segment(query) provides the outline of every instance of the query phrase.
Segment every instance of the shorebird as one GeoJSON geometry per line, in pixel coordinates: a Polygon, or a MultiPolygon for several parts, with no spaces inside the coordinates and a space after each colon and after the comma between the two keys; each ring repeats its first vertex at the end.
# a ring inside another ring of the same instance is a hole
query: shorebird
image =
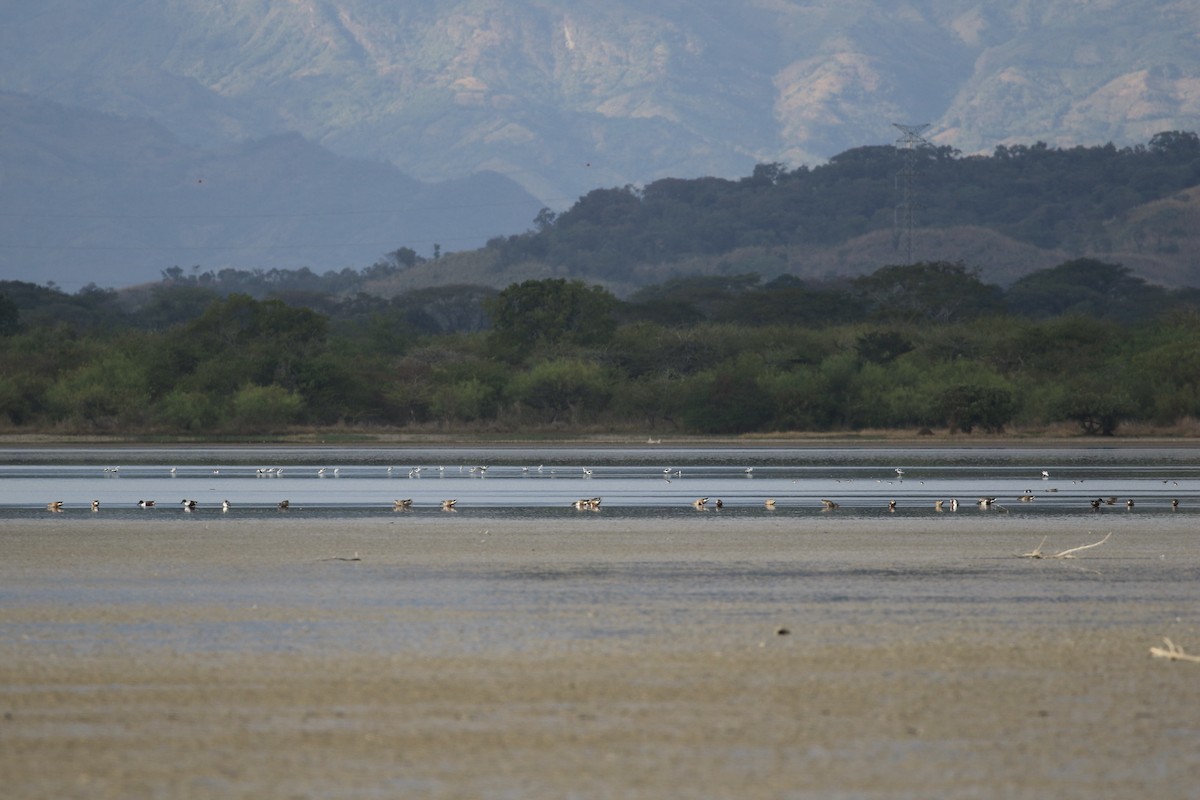
{"type": "Polygon", "coordinates": [[[1171,504],[1171,506],[1173,510],[1177,510],[1179,506],[1179,502],[1178,499],[1172,499],[1171,504]]]}
{"type": "Polygon", "coordinates": [[[952,498],[950,502],[950,507],[952,512],[957,511],[959,504],[956,498],[952,498]]]}
{"type": "Polygon", "coordinates": [[[1127,509],[1133,509],[1135,504],[1133,498],[1127,499],[1125,506],[1126,504],[1127,509]]]}
{"type": "Polygon", "coordinates": [[[187,499],[183,499],[181,502],[182,509],[186,511],[190,511],[194,510],[197,506],[197,501],[187,499]]]}
{"type": "Polygon", "coordinates": [[[100,500],[92,500],[91,503],[91,511],[98,511],[100,507],[100,500]]]}
{"type": "Polygon", "coordinates": [[[977,500],[979,508],[984,509],[991,508],[993,505],[996,498],[994,497],[982,497],[977,500]]]}
{"type": "Polygon", "coordinates": [[[230,509],[231,505],[229,501],[226,498],[222,503],[222,512],[226,512],[230,509]]]}
{"type": "Polygon", "coordinates": [[[715,503],[715,508],[719,510],[723,508],[724,504],[722,499],[718,498],[715,503]]]}
{"type": "Polygon", "coordinates": [[[456,510],[455,507],[457,500],[455,499],[446,499],[441,501],[441,508],[446,511],[451,511],[456,510]]]}
{"type": "Polygon", "coordinates": [[[1042,470],[1041,472],[1041,476],[1043,480],[1049,479],[1050,475],[1048,471],[1046,470],[1042,470]]]}
{"type": "Polygon", "coordinates": [[[764,503],[765,508],[769,510],[774,510],[776,507],[776,501],[773,499],[766,499],[764,503]]]}
{"type": "Polygon", "coordinates": [[[289,500],[286,499],[281,501],[277,505],[278,510],[288,510],[290,506],[289,500]]]}
{"type": "Polygon", "coordinates": [[[139,507],[146,508],[154,507],[156,503],[154,500],[139,500],[137,504],[139,507]]]}
{"type": "Polygon", "coordinates": [[[888,505],[888,512],[896,512],[897,502],[893,499],[894,500],[889,500],[888,505]]]}
{"type": "Polygon", "coordinates": [[[1089,503],[1094,511],[1099,511],[1103,502],[1102,498],[1096,498],[1089,503]]]}
{"type": "Polygon", "coordinates": [[[697,499],[692,502],[693,507],[697,509],[704,509],[706,506],[709,497],[702,497],[697,499]]]}
{"type": "Polygon", "coordinates": [[[593,470],[584,466],[582,469],[585,477],[591,477],[593,474],[593,470]]]}
{"type": "Polygon", "coordinates": [[[1017,499],[1022,502],[1030,502],[1034,501],[1035,497],[1030,490],[1026,490],[1026,492],[1017,499]]]}
{"type": "Polygon", "coordinates": [[[895,472],[901,481],[903,480],[904,472],[903,468],[895,468],[895,472]]]}
{"type": "Polygon", "coordinates": [[[64,501],[58,500],[60,501],[53,501],[46,504],[47,510],[54,512],[61,512],[64,505],[64,501]]]}
{"type": "Polygon", "coordinates": [[[400,499],[394,500],[394,510],[407,510],[411,508],[413,501],[410,497],[405,499],[400,499]]]}
{"type": "Polygon", "coordinates": [[[823,506],[823,510],[828,511],[834,510],[839,508],[839,504],[836,502],[829,499],[820,499],[823,506]]]}
{"type": "Polygon", "coordinates": [[[941,512],[945,509],[943,507],[944,501],[942,500],[936,500],[934,503],[934,507],[935,511],[941,512]]]}

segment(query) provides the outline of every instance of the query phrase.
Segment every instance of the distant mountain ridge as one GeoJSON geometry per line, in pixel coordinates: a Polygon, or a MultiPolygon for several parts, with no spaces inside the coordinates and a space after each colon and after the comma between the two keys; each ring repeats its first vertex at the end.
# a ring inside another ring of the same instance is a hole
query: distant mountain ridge
{"type": "Polygon", "coordinates": [[[204,144],[294,130],[342,155],[384,160],[425,181],[491,170],[511,176],[553,208],[563,208],[590,188],[676,177],[744,175],[756,162],[815,163],[851,147],[894,140],[893,123],[930,123],[930,140],[968,152],[990,152],[996,145],[1046,140],[1051,146],[1143,142],[1159,130],[1200,130],[1200,7],[1189,0],[1039,0],[1007,5],[970,0],[814,1],[622,0],[597,5],[568,0],[446,0],[434,4],[376,0],[308,0],[284,4],[251,0],[148,2],[141,0],[45,0],[33,8],[14,4],[0,11],[0,89],[157,121],[187,142],[204,144]]]}
{"type": "Polygon", "coordinates": [[[815,164],[853,147],[896,141],[895,123],[929,123],[928,140],[967,153],[991,153],[996,146],[1044,141],[1052,146],[1142,143],[1159,131],[1200,129],[1200,5],[1190,0],[1036,0],[1006,5],[973,0],[811,1],[625,0],[593,5],[572,0],[452,0],[396,3],[389,0],[222,0],[44,0],[0,6],[0,92],[83,111],[52,130],[5,117],[0,126],[0,158],[6,249],[0,247],[1,270],[32,264],[42,271],[86,259],[102,284],[173,265],[357,267],[396,247],[466,249],[491,236],[522,232],[541,205],[562,211],[595,187],[645,185],[665,177],[742,177],[758,163],[815,164]],[[205,185],[224,211],[194,205],[197,168],[245,181],[205,185]],[[406,215],[384,219],[338,217],[331,209],[400,208],[406,215]],[[430,187],[451,180],[463,183],[434,197],[430,187]],[[51,142],[16,140],[46,129],[51,142]],[[413,209],[454,209],[454,213],[412,214],[413,209]]]}
{"type": "Polygon", "coordinates": [[[185,145],[156,123],[63,106],[0,92],[0,279],[53,281],[71,292],[90,282],[109,288],[154,280],[171,267],[263,269],[313,267],[317,272],[367,266],[400,247],[420,248],[420,254],[478,247],[497,233],[525,229],[539,208],[539,202],[509,179],[488,172],[432,185],[417,181],[390,164],[337,156],[295,134],[277,134],[211,149],[185,145]]]}

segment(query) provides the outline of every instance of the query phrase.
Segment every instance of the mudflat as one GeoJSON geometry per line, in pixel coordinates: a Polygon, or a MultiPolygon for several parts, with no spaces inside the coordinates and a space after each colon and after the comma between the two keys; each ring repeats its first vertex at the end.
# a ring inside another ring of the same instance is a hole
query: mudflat
{"type": "Polygon", "coordinates": [[[710,515],[695,520],[496,520],[463,514],[371,520],[87,521],[0,521],[0,775],[9,798],[530,798],[871,798],[1196,798],[1200,788],[1200,664],[1151,657],[1164,638],[1200,653],[1200,547],[1186,520],[1157,525],[1123,518],[1112,527],[1021,529],[1000,522],[963,527],[947,521],[797,523],[710,515]],[[1100,540],[1111,528],[1112,538],[1072,559],[1026,558],[1040,543],[1043,556],[1100,540]]]}

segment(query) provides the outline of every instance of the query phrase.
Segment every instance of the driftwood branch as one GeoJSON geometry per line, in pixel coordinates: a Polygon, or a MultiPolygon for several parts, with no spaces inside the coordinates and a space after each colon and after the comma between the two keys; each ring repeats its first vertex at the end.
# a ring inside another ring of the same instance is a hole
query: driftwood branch
{"type": "Polygon", "coordinates": [[[1042,547],[1046,541],[1045,537],[1040,545],[1031,552],[1022,554],[1020,557],[1038,559],[1064,559],[1075,558],[1074,554],[1103,544],[1111,537],[1111,531],[1102,539],[1093,543],[1068,549],[1054,554],[1043,554],[1042,547]]]}
{"type": "Polygon", "coordinates": [[[1176,660],[1187,661],[1195,663],[1200,663],[1200,656],[1186,653],[1183,648],[1176,645],[1168,638],[1164,638],[1165,647],[1150,647],[1150,653],[1153,657],[1166,658],[1170,660],[1176,660]]]}

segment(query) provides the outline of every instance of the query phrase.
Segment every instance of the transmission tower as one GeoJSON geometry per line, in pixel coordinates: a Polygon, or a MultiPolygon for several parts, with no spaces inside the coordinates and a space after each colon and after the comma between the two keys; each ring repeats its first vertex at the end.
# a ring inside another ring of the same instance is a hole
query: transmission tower
{"type": "Polygon", "coordinates": [[[902,231],[905,239],[906,263],[912,264],[913,252],[913,233],[916,203],[915,182],[917,171],[917,152],[919,148],[931,144],[920,135],[931,126],[929,124],[907,125],[895,123],[892,124],[903,133],[896,143],[904,153],[903,165],[898,175],[902,202],[895,209],[894,227],[898,232],[902,231]]]}

